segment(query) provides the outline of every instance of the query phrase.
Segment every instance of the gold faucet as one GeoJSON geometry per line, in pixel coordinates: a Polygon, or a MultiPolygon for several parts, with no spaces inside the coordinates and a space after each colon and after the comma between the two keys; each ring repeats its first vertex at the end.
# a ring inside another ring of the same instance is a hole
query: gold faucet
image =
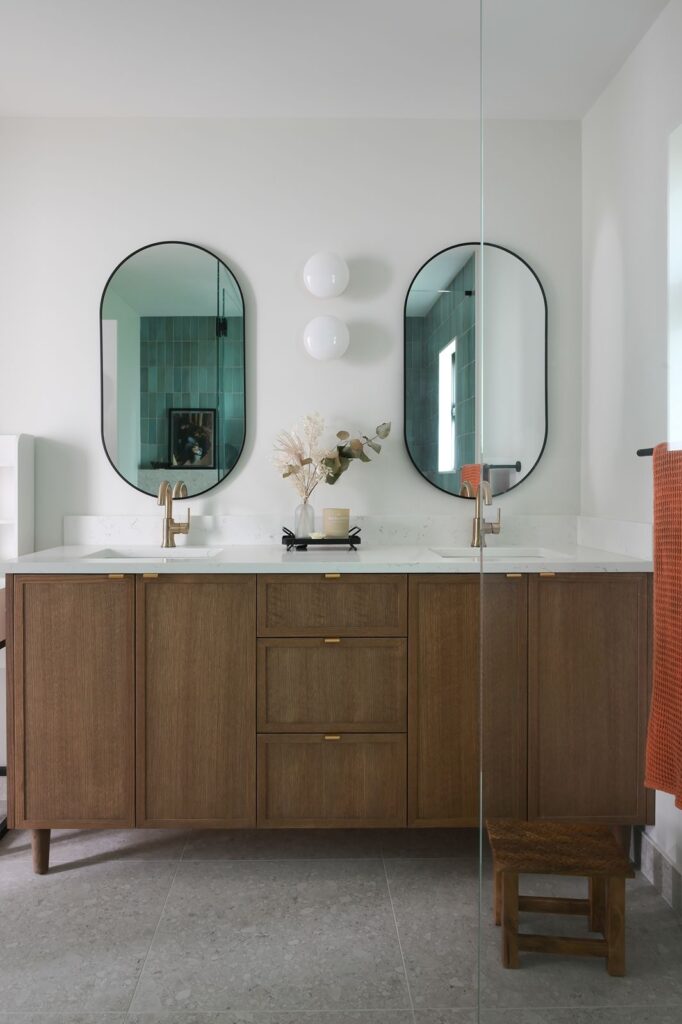
{"type": "Polygon", "coordinates": [[[476,496],[471,546],[477,548],[486,547],[486,534],[499,535],[501,528],[501,511],[498,506],[497,521],[488,523],[483,516],[483,505],[492,506],[492,494],[490,483],[486,480],[481,480],[478,485],[476,496]]]}
{"type": "Polygon", "coordinates": [[[475,493],[474,488],[471,482],[467,479],[462,481],[459,492],[459,496],[471,498],[475,497],[475,493]]]}
{"type": "Polygon", "coordinates": [[[173,518],[173,499],[184,498],[188,496],[187,488],[184,482],[178,480],[172,488],[169,481],[165,480],[160,483],[158,494],[158,504],[165,506],[165,513],[163,523],[162,548],[175,548],[175,534],[189,534],[191,510],[187,509],[187,521],[183,523],[176,523],[173,518]]]}

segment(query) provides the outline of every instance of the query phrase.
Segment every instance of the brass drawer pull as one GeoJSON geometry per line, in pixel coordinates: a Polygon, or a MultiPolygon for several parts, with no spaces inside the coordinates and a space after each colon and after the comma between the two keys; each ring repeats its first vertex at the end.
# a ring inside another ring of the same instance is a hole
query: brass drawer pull
{"type": "Polygon", "coordinates": [[[341,577],[341,573],[335,572],[324,573],[324,578],[327,579],[337,579],[341,577]]]}
{"type": "Polygon", "coordinates": [[[109,579],[123,579],[125,578],[123,573],[109,573],[108,576],[109,579]]]}
{"type": "Polygon", "coordinates": [[[338,644],[341,642],[340,638],[324,638],[324,643],[327,644],[338,644]]]}
{"type": "Polygon", "coordinates": [[[557,575],[555,572],[547,571],[544,572],[540,572],[539,575],[542,578],[553,578],[557,575]]]}
{"type": "Polygon", "coordinates": [[[338,734],[330,734],[324,736],[324,740],[327,741],[339,741],[342,737],[338,734]]]}
{"type": "Polygon", "coordinates": [[[513,579],[522,578],[522,573],[518,572],[509,572],[505,574],[508,579],[513,579]]]}
{"type": "Polygon", "coordinates": [[[150,572],[148,573],[143,573],[143,579],[154,579],[158,578],[158,573],[154,572],[150,572]]]}

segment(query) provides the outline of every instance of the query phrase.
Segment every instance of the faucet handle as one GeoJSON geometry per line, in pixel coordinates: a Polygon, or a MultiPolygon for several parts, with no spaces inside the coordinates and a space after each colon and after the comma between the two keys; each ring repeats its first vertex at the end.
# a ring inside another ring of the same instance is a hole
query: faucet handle
{"type": "Polygon", "coordinates": [[[498,504],[497,511],[497,516],[496,520],[487,524],[491,527],[490,532],[494,535],[498,535],[501,530],[501,509],[498,504]]]}

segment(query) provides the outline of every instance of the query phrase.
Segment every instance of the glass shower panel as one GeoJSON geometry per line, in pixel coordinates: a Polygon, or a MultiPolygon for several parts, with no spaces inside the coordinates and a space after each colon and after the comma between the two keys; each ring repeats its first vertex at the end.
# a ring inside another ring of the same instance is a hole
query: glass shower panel
{"type": "Polygon", "coordinates": [[[679,123],[679,107],[667,102],[662,84],[675,65],[670,40],[682,23],[663,2],[602,0],[482,0],[482,217],[477,288],[478,458],[480,465],[480,766],[481,772],[479,1021],[594,1023],[619,1019],[673,1020],[682,1003],[682,933],[672,910],[639,868],[639,851],[654,813],[654,795],[643,786],[652,599],[649,554],[623,534],[628,518],[651,524],[651,471],[636,449],[665,440],[666,188],[670,137],[679,123]],[[645,345],[637,324],[648,323],[645,345]],[[500,533],[490,528],[500,510],[500,533]]]}

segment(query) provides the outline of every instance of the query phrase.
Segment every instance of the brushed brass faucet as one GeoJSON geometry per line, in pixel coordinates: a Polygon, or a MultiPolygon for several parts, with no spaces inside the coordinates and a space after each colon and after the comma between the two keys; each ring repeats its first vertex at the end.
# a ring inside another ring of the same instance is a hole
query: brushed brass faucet
{"type": "Polygon", "coordinates": [[[483,507],[492,505],[492,494],[490,483],[486,480],[481,480],[478,485],[476,496],[473,522],[471,546],[475,548],[481,548],[486,546],[486,534],[499,535],[501,528],[501,511],[498,506],[497,521],[488,523],[484,518],[483,507]]]}
{"type": "Polygon", "coordinates": [[[185,498],[189,495],[184,481],[177,481],[172,488],[169,481],[165,480],[160,483],[158,494],[158,504],[166,507],[163,521],[162,548],[175,548],[175,534],[189,534],[191,512],[187,509],[187,522],[177,524],[173,518],[173,499],[185,498]]]}

